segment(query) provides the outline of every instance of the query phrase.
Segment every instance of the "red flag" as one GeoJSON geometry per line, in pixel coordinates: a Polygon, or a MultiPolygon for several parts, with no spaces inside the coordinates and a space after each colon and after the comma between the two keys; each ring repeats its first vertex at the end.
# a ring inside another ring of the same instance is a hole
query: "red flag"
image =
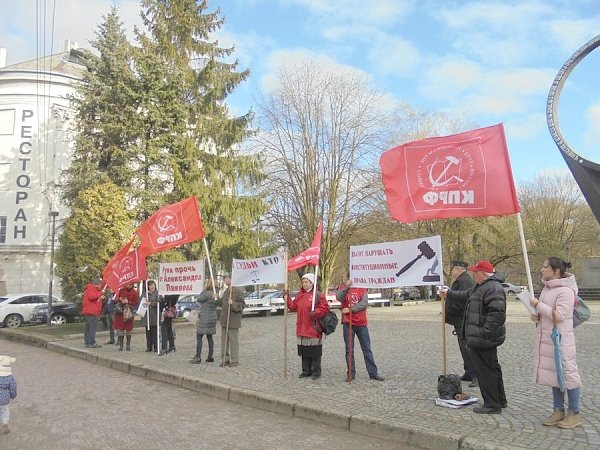
{"type": "Polygon", "coordinates": [[[113,292],[117,292],[118,288],[113,288],[116,284],[112,279],[114,276],[114,271],[113,266],[115,266],[122,257],[128,254],[134,240],[133,238],[124,246],[112,257],[103,270],[102,275],[102,280],[104,284],[109,286],[113,292]]]}
{"type": "Polygon", "coordinates": [[[144,256],[137,249],[132,252],[126,254],[122,254],[119,258],[112,261],[112,268],[105,281],[105,282],[113,292],[117,292],[122,287],[128,284],[147,279],[147,268],[144,256]]]}
{"type": "Polygon", "coordinates": [[[162,207],[140,226],[136,232],[141,239],[141,243],[138,249],[144,257],[179,246],[186,243],[203,239],[205,235],[195,196],[192,196],[180,202],[162,207]]]}
{"type": "Polygon", "coordinates": [[[520,210],[514,185],[503,125],[499,124],[494,126],[469,131],[449,136],[429,138],[401,145],[382,154],[380,161],[383,183],[388,205],[392,218],[401,222],[408,223],[420,220],[444,218],[489,216],[513,214],[520,210]]]}
{"type": "Polygon", "coordinates": [[[292,258],[288,262],[288,271],[292,271],[304,266],[309,265],[315,265],[315,266],[319,264],[320,249],[322,234],[322,222],[320,222],[317,229],[311,245],[308,249],[304,251],[292,258]]]}

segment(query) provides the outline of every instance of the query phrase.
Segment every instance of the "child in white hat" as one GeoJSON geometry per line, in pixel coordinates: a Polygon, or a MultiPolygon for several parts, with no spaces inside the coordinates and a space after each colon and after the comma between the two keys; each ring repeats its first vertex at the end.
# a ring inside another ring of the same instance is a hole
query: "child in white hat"
{"type": "Polygon", "coordinates": [[[0,434],[6,434],[10,432],[9,424],[10,412],[10,401],[17,397],[17,386],[16,381],[12,374],[11,364],[17,360],[13,357],[0,355],[0,434]]]}

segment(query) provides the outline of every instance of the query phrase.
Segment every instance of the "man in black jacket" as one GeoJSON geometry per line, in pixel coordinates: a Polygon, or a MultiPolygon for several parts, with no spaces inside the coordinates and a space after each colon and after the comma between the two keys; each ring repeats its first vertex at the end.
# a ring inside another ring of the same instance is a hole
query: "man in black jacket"
{"type": "MultiPolygon", "coordinates": [[[[462,330],[463,321],[467,299],[456,299],[453,297],[447,299],[445,306],[445,322],[454,326],[454,333],[457,337],[458,344],[463,361],[464,373],[460,379],[464,381],[470,381],[469,387],[477,387],[477,378],[474,366],[471,360],[470,353],[466,345],[466,341],[463,337],[462,330]]],[[[452,291],[463,291],[472,288],[475,284],[474,279],[467,273],[468,262],[459,260],[452,261],[451,275],[454,280],[451,286],[452,291]]]]}
{"type": "Polygon", "coordinates": [[[495,277],[493,264],[486,260],[481,260],[474,266],[469,266],[468,270],[472,272],[476,283],[474,287],[465,291],[458,291],[448,290],[444,293],[450,299],[468,299],[466,307],[462,332],[470,351],[470,355],[476,371],[480,389],[484,402],[483,406],[475,407],[472,411],[482,414],[501,414],[501,408],[507,407],[502,371],[497,356],[497,348],[505,341],[506,297],[501,282],[495,277]]]}

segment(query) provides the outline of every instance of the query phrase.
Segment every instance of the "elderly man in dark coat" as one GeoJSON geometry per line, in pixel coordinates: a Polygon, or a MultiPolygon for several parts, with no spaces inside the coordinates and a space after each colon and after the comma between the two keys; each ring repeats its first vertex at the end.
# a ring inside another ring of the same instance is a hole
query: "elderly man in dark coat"
{"type": "Polygon", "coordinates": [[[506,297],[500,277],[496,277],[493,265],[488,260],[481,260],[474,266],[469,266],[467,270],[472,271],[476,285],[465,291],[458,291],[448,290],[442,294],[453,299],[468,299],[464,319],[462,332],[475,367],[480,389],[484,402],[483,406],[475,407],[472,411],[482,414],[501,414],[501,409],[507,407],[507,401],[504,388],[502,371],[497,356],[497,348],[505,341],[506,297]]]}
{"type": "MultiPolygon", "coordinates": [[[[474,367],[470,357],[470,353],[467,347],[466,342],[461,332],[464,318],[466,303],[466,299],[451,297],[445,302],[445,322],[454,326],[454,333],[457,337],[459,348],[463,361],[464,373],[461,378],[461,380],[470,382],[469,387],[477,387],[477,379],[474,367]]],[[[452,261],[451,275],[454,280],[451,286],[452,291],[462,291],[470,289],[476,284],[467,271],[468,263],[460,260],[452,261]]]]}

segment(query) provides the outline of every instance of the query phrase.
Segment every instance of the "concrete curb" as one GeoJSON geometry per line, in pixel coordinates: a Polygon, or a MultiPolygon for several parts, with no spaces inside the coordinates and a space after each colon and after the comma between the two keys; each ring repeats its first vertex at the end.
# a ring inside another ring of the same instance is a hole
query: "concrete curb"
{"type": "MultiPolygon", "coordinates": [[[[126,361],[95,354],[87,350],[72,348],[55,341],[46,341],[41,337],[0,330],[0,337],[26,344],[43,347],[60,354],[85,360],[92,363],[124,372],[138,377],[178,386],[191,391],[200,393],[253,408],[271,412],[310,420],[321,424],[325,424],[357,433],[399,443],[435,450],[459,449],[463,450],[509,450],[506,448],[482,442],[474,438],[461,436],[456,434],[440,433],[413,426],[388,422],[367,416],[342,414],[335,411],[322,409],[312,405],[297,403],[264,393],[245,389],[236,388],[223,384],[191,377],[184,376],[142,365],[130,363],[126,361]]],[[[511,449],[518,448],[511,445],[511,449]]]]}

